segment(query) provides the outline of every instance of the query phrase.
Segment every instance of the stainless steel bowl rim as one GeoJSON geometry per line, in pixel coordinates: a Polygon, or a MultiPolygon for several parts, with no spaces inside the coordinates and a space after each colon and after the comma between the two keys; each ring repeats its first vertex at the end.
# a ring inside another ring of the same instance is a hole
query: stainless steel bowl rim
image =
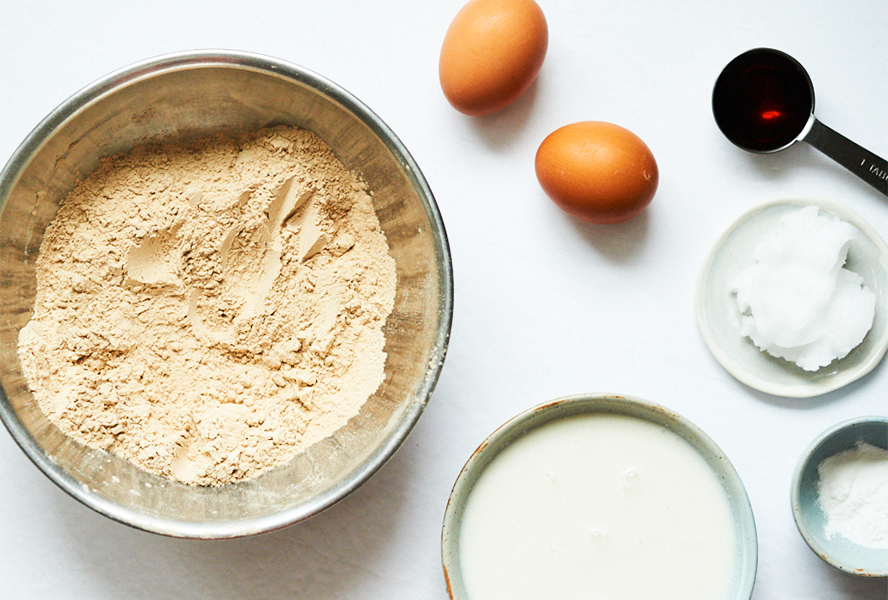
{"type": "Polygon", "coordinates": [[[81,89],[59,105],[34,128],[14,152],[0,174],[0,215],[4,210],[9,194],[30,162],[56,130],[78,114],[107,95],[138,81],[174,71],[225,66],[256,71],[308,85],[343,106],[357,117],[376,134],[395,158],[414,187],[433,226],[441,288],[440,323],[433,351],[434,360],[430,365],[418,394],[423,400],[411,405],[399,424],[379,447],[354,471],[353,476],[313,500],[274,514],[247,520],[210,523],[195,523],[153,516],[123,507],[94,494],[56,466],[29,434],[12,408],[4,389],[0,385],[0,419],[29,459],[52,481],[68,494],[90,508],[118,522],[153,533],[193,539],[219,539],[241,537],[279,529],[316,515],[342,499],[360,486],[379,470],[402,444],[419,419],[436,385],[447,350],[453,310],[453,286],[452,263],[445,228],[432,192],[417,164],[401,141],[382,119],[348,91],[320,75],[295,64],[265,55],[235,50],[194,50],[161,55],[138,62],[106,75],[81,89]]]}

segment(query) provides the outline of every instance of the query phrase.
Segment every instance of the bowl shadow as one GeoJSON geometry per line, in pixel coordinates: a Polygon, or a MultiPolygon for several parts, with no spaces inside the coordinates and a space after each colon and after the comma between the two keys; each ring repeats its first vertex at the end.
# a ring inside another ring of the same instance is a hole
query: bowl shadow
{"type": "Polygon", "coordinates": [[[405,447],[371,480],[343,500],[308,520],[276,531],[230,540],[191,540],[161,536],[119,525],[75,503],[59,493],[60,533],[69,539],[64,542],[85,570],[95,574],[94,579],[108,588],[108,597],[138,597],[150,590],[150,597],[238,599],[249,597],[272,600],[298,597],[307,600],[352,597],[380,575],[365,567],[377,562],[376,558],[390,553],[403,511],[399,501],[408,482],[410,461],[415,459],[405,447]]]}

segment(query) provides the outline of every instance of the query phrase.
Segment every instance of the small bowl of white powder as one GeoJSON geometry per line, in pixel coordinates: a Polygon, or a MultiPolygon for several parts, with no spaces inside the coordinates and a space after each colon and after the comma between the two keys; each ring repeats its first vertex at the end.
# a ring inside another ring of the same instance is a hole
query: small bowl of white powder
{"type": "Polygon", "coordinates": [[[759,391],[786,397],[810,397],[833,391],[867,374],[880,362],[888,348],[888,247],[871,226],[849,208],[833,202],[811,199],[787,199],[768,202],[744,213],[722,235],[701,268],[696,295],[696,316],[703,339],[718,362],[739,381],[759,391]]]}
{"type": "Polygon", "coordinates": [[[836,425],[819,436],[806,451],[799,463],[793,480],[791,501],[794,518],[800,533],[810,548],[827,563],[845,572],[866,577],[888,577],[888,417],[874,416],[853,419],[836,425]]]}
{"type": "Polygon", "coordinates": [[[377,471],[404,441],[429,400],[444,359],[452,314],[452,276],[446,235],[432,193],[411,155],[387,125],[353,95],[315,73],[277,59],[240,52],[196,51],[150,59],[115,72],[81,90],[54,110],[22,143],[0,175],[0,385],[0,418],[27,455],[51,480],[82,503],[118,521],[153,532],[192,538],[227,538],[267,531],[306,519],[345,497],[377,471]]]}

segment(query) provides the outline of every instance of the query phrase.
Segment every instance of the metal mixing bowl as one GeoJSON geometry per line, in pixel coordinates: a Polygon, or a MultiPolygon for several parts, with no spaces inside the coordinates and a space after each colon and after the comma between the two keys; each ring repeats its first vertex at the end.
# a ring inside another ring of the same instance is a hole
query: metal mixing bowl
{"type": "Polygon", "coordinates": [[[445,356],[452,315],[452,271],[445,230],[431,192],[416,163],[389,127],[352,95],[326,79],[292,64],[253,54],[214,51],[181,53],[141,62],[110,75],[80,91],[54,110],[22,143],[0,175],[0,407],[0,418],[26,454],[48,477],[77,500],[115,520],[152,532],[191,538],[227,538],[267,531],[300,521],[332,505],[362,484],[396,451],[418,419],[432,393],[445,356]],[[289,462],[256,478],[221,487],[188,486],[148,473],[115,455],[85,447],[64,435],[44,417],[27,385],[17,355],[18,332],[30,319],[35,298],[35,262],[45,229],[75,182],[95,169],[101,156],[124,151],[144,142],[201,137],[215,132],[251,129],[280,124],[295,125],[317,133],[349,168],[361,173],[372,191],[375,209],[395,260],[398,280],[395,307],[385,326],[385,381],[357,415],[332,436],[312,446],[289,462]]]}

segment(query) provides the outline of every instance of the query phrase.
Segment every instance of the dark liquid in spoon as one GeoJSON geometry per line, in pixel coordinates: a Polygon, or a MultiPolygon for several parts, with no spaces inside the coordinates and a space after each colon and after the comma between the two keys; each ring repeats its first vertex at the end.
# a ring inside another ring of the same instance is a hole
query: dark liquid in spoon
{"type": "Polygon", "coordinates": [[[769,49],[756,49],[742,54],[729,63],[718,78],[713,93],[713,111],[717,125],[730,141],[741,148],[757,152],[769,152],[783,148],[795,141],[804,129],[813,112],[814,104],[813,87],[807,74],[799,63],[784,53],[769,49]]]}

